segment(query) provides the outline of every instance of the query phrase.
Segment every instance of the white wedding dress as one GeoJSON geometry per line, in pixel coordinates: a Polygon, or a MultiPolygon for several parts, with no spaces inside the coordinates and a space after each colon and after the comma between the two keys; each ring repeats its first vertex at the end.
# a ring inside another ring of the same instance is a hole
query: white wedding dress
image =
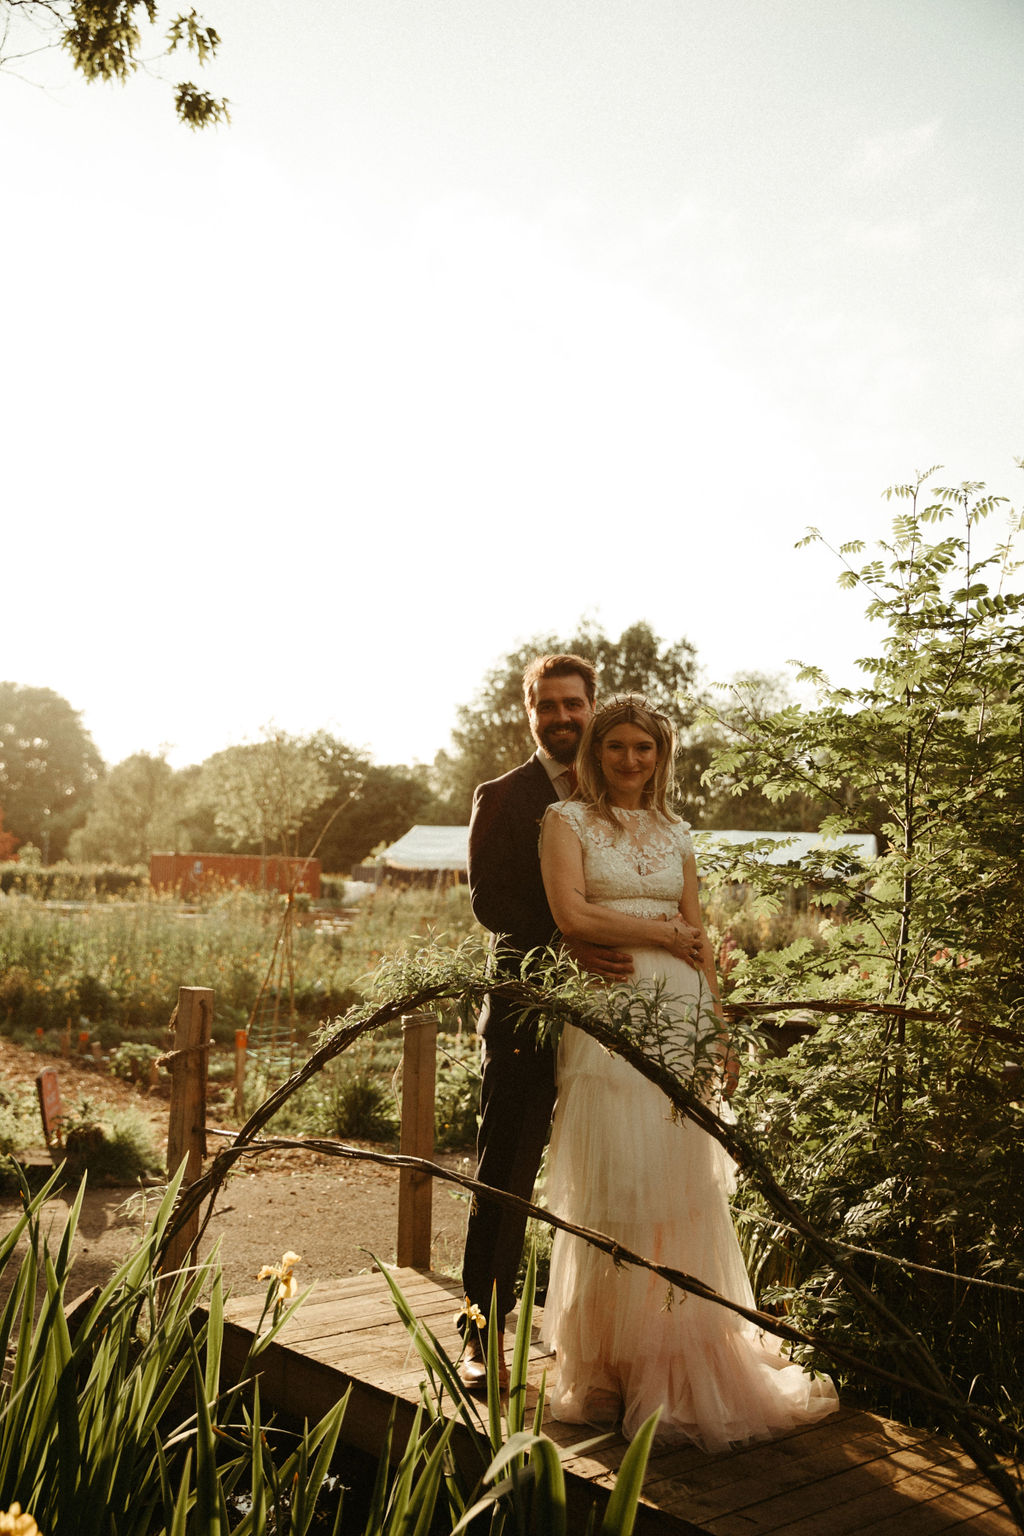
{"type": "MultiPolygon", "coordinates": [[[[772,1436],[835,1411],[838,1403],[831,1381],[813,1377],[782,1354],[777,1339],[726,1309],[668,1286],[665,1281],[636,1266],[620,1266],[583,1240],[556,1231],[542,1332],[557,1359],[549,1406],[555,1419],[604,1426],[620,1421],[628,1438],[659,1408],[659,1441],[691,1441],[711,1451],[772,1436]]],[[[559,1047],[557,1104],[548,1160],[546,1203],[555,1214],[612,1237],[642,1256],[695,1276],[729,1299],[753,1306],[754,1300],[728,1207],[733,1165],[719,1144],[688,1119],[674,1121],[668,1101],[658,1088],[579,1029],[566,1027],[559,1047]]],[[[616,831],[589,806],[570,800],[552,805],[546,814],[565,817],[582,842],[586,897],[605,906],[644,917],[677,914],[683,884],[683,859],[693,851],[686,824],[668,823],[649,810],[616,811],[624,827],[616,831]]],[[[649,998],[660,989],[661,1049],[678,1073],[693,1072],[695,1034],[712,1030],[706,978],[662,949],[632,949],[635,982],[649,998]]]]}

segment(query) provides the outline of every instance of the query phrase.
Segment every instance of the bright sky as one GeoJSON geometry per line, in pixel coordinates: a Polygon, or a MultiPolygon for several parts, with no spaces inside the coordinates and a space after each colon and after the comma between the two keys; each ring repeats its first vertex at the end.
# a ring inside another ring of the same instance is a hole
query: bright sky
{"type": "Polygon", "coordinates": [[[276,726],[299,735],[323,727],[385,762],[430,761],[490,665],[534,632],[571,630],[586,612],[613,634],[643,618],[668,640],[690,639],[709,682],[802,657],[851,681],[854,658],[877,648],[858,596],[838,593],[833,557],[792,547],[811,523],[838,541],[886,532],[885,487],[939,462],[945,484],[976,478],[1020,501],[1014,458],[1024,453],[1024,10],[1017,0],[346,0],[212,0],[200,9],[224,39],[215,69],[161,67],[232,98],[233,126],[195,135],[175,123],[168,88],[140,76],[125,89],[70,83],[65,65],[36,60],[0,80],[3,264],[0,678],[53,688],[79,709],[107,763],[166,744],[177,767],[276,726]]]}

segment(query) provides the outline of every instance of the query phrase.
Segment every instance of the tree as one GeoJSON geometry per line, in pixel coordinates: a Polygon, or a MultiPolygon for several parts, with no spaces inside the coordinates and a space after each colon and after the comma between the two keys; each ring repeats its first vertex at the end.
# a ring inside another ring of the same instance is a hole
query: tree
{"type": "Polygon", "coordinates": [[[0,682],[0,801],[8,831],[23,842],[31,842],[41,849],[45,863],[62,856],[72,830],[84,817],[90,791],[105,767],[92,739],[81,724],[81,714],[53,690],[0,682]]]}
{"type": "Polygon", "coordinates": [[[729,684],[726,702],[713,706],[709,699],[695,701],[698,712],[684,739],[692,773],[700,772],[704,798],[700,824],[703,829],[727,828],[752,831],[798,831],[815,830],[828,810],[824,802],[807,789],[793,791],[787,796],[772,801],[756,786],[746,785],[724,771],[722,754],[732,740],[742,739],[749,728],[793,705],[785,677],[745,671],[736,675],[729,684]]]}
{"type": "MultiPolygon", "coordinates": [[[[826,804],[823,834],[878,827],[882,856],[865,865],[833,852],[791,869],[730,857],[719,874],[747,881],[762,907],[779,907],[786,888],[817,876],[817,904],[840,915],[777,953],[741,955],[730,977],[729,1003],[821,1004],[817,1026],[784,1056],[764,1058],[747,1073],[747,1114],[762,1130],[780,1179],[827,1236],[858,1246],[863,1276],[899,1316],[911,1316],[960,1389],[997,1413],[1024,1400],[1022,1283],[1024,1146],[1020,1137],[1019,1074],[1024,1032],[1024,919],[1020,897],[1024,842],[1024,594],[1007,591],[1021,518],[1011,512],[1007,537],[984,559],[975,554],[979,525],[1005,503],[974,482],[951,488],[929,486],[932,471],[888,493],[905,504],[875,558],[864,560],[860,540],[839,547],[842,587],[866,594],[868,616],[885,627],[878,653],[859,662],[866,680],[857,688],[836,688],[812,665],[800,675],[818,687],[818,707],[805,712],[792,705],[741,726],[712,766],[737,788],[761,790],[773,804],[807,792],[826,804]],[[973,1284],[981,1276],[997,1284],[989,1294],[973,1284]],[[955,518],[959,527],[932,533],[955,518]]],[[[797,1244],[785,1243],[779,1260],[765,1243],[763,1278],[791,1287],[813,1264],[797,1244]]],[[[828,1287],[828,1326],[841,1328],[854,1349],[863,1323],[840,1290],[828,1287]]],[[[814,1282],[802,1294],[786,1291],[791,1317],[813,1306],[814,1282]]]]}
{"type": "Polygon", "coordinates": [[[212,806],[214,824],[235,851],[277,852],[288,857],[309,851],[301,846],[300,829],[330,793],[330,781],[312,743],[274,731],[261,743],[229,747],[203,762],[194,793],[197,799],[212,806]]]}
{"type": "Polygon", "coordinates": [[[329,795],[303,823],[298,842],[305,853],[314,849],[326,871],[346,873],[362,861],[381,843],[394,841],[417,822],[438,819],[438,804],[424,769],[378,765],[326,732],[319,732],[309,742],[332,786],[329,795]]]}
{"type": "MultiPolygon", "coordinates": [[[[598,699],[633,691],[644,693],[655,707],[668,713],[682,733],[693,716],[693,709],[680,701],[693,690],[697,655],[689,641],[665,642],[644,622],[635,623],[613,641],[598,625],[583,619],[572,637],[536,636],[496,663],[487,673],[473,701],[457,710],[457,724],[452,733],[453,751],[439,753],[434,765],[439,792],[454,823],[468,821],[474,786],[512,769],[534,750],[523,707],[522,672],[530,660],[542,653],[576,653],[596,663],[598,699]]],[[[682,792],[688,803],[701,793],[698,776],[689,772],[685,751],[678,762],[682,792]]]]}
{"type": "MultiPolygon", "coordinates": [[[[931,490],[927,506],[919,506],[930,474],[889,492],[910,504],[894,521],[892,539],[881,543],[882,556],[854,569],[849,560],[864,551],[860,540],[841,546],[842,587],[866,592],[869,617],[887,626],[880,656],[860,661],[868,679],[858,690],[832,688],[818,668],[807,666],[800,675],[819,689],[819,708],[806,713],[792,705],[758,720],[750,716],[712,766],[736,787],[758,789],[774,804],[798,793],[814,795],[826,808],[823,833],[875,829],[884,841],[884,856],[859,896],[860,944],[872,956],[863,978],[873,995],[978,1011],[1022,996],[1019,962],[1022,933],[1018,892],[1024,821],[1022,722],[1024,647],[1020,618],[1024,596],[1003,590],[1015,567],[1012,540],[1021,520],[1012,515],[1008,538],[983,560],[974,554],[977,525],[1005,502],[975,483],[931,490]],[[953,950],[974,957],[958,976],[933,965],[934,954],[953,950]],[[927,529],[957,515],[962,531],[928,542],[927,529]]],[[[813,529],[805,542],[822,539],[813,529]]]]}
{"type": "Polygon", "coordinates": [[[112,768],[95,789],[84,825],[72,834],[69,844],[70,857],[80,861],[106,861],[123,864],[145,863],[153,851],[163,848],[184,851],[192,846],[186,829],[182,785],[165,758],[139,752],[112,768]]]}
{"type": "MultiPolygon", "coordinates": [[[[142,53],[144,33],[156,43],[161,19],[156,0],[0,0],[0,68],[23,62],[27,56],[58,46],[68,53],[74,66],[87,80],[118,81],[123,84],[146,60],[142,53]]],[[[167,29],[159,38],[159,52],[168,57],[184,47],[202,66],[215,56],[220,44],[220,36],[193,11],[171,15],[167,29]]],[[[175,107],[179,120],[194,129],[229,120],[228,101],[200,89],[189,80],[175,86],[175,107]]]]}

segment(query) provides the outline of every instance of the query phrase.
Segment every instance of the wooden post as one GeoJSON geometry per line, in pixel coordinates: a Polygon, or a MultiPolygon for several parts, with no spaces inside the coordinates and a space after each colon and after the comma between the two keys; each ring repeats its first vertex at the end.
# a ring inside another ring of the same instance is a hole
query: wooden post
{"type": "Polygon", "coordinates": [[[48,1148],[61,1146],[63,1137],[62,1130],[64,1114],[56,1069],[52,1067],[46,1067],[37,1075],[36,1083],[45,1140],[48,1148]]]}
{"type": "Polygon", "coordinates": [[[234,1109],[237,1116],[242,1117],[244,1113],[244,1091],[247,1053],[247,1029],[236,1029],[235,1034],[234,1100],[234,1109]]]}
{"type": "MultiPolygon", "coordinates": [[[[437,1022],[433,1014],[419,1013],[403,1017],[403,1080],[400,1152],[405,1155],[431,1159],[434,1147],[434,1110],[437,1022]]],[[[429,1270],[432,1232],[432,1178],[428,1173],[402,1168],[400,1172],[397,1246],[397,1261],[400,1266],[429,1270]]]]}
{"type": "MultiPolygon", "coordinates": [[[[167,1150],[167,1168],[169,1177],[185,1162],[182,1189],[199,1177],[206,1149],[205,1128],[208,1051],[213,1013],[213,990],[208,988],[182,987],[179,991],[170,1069],[172,1077],[167,1150]]],[[[189,1262],[198,1237],[198,1212],[174,1237],[166,1248],[161,1267],[164,1272],[173,1272],[189,1262]]]]}

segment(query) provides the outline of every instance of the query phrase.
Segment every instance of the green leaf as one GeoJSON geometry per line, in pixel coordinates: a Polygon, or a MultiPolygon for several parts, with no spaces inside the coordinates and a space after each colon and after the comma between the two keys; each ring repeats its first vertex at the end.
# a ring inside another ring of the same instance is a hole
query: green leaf
{"type": "Polygon", "coordinates": [[[660,1416],[659,1409],[644,1423],[630,1444],[620,1466],[613,1491],[608,1503],[600,1529],[600,1536],[630,1536],[634,1525],[648,1460],[660,1416]]]}

